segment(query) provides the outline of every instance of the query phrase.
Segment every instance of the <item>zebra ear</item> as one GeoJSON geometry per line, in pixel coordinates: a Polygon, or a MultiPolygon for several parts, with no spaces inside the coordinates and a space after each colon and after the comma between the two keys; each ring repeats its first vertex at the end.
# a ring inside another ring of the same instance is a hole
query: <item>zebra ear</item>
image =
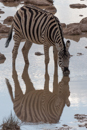
{"type": "Polygon", "coordinates": [[[70,106],[70,102],[69,99],[66,99],[65,104],[69,107],[70,106]]]}
{"type": "Polygon", "coordinates": [[[66,48],[67,52],[70,46],[70,41],[68,39],[66,42],[66,48]]]}

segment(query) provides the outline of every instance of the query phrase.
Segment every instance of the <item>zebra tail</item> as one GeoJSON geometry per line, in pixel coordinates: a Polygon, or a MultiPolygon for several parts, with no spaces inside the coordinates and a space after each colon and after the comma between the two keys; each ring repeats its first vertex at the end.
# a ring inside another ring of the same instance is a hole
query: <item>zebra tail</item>
{"type": "Polygon", "coordinates": [[[5,81],[6,79],[6,84],[8,88],[8,89],[12,102],[14,102],[14,98],[13,97],[11,84],[10,84],[8,79],[6,77],[5,81]]]}
{"type": "Polygon", "coordinates": [[[6,39],[5,47],[8,47],[10,42],[12,38],[13,27],[13,23],[12,23],[8,36],[7,41],[6,39]]]}

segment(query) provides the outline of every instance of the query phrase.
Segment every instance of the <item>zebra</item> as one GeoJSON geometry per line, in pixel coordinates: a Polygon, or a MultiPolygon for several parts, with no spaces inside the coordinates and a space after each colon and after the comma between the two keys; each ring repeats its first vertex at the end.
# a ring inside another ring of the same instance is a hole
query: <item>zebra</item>
{"type": "Polygon", "coordinates": [[[70,40],[66,41],[66,46],[64,40],[64,39],[60,22],[58,18],[52,14],[44,10],[40,9],[39,8],[32,5],[25,5],[18,10],[14,16],[13,20],[8,36],[5,46],[6,47],[8,47],[9,43],[12,38],[12,33],[14,28],[14,34],[13,38],[15,42],[14,45],[12,53],[12,61],[13,65],[15,65],[15,61],[18,53],[18,49],[21,41],[23,39],[27,40],[26,41],[22,49],[23,55],[25,62],[25,63],[29,64],[28,57],[28,53],[31,47],[32,43],[40,44],[44,45],[45,63],[47,69],[49,61],[50,60],[49,55],[49,47],[52,46],[53,46],[54,58],[54,63],[57,68],[57,65],[59,64],[63,72],[63,74],[69,74],[70,72],[68,68],[69,68],[69,64],[70,54],[68,50],[70,46],[70,40]],[[57,64],[57,60],[58,62],[57,64]]]}
{"type": "Polygon", "coordinates": [[[22,74],[22,78],[24,82],[26,87],[26,91],[24,95],[21,89],[20,83],[18,80],[18,76],[14,66],[13,69],[12,75],[13,79],[15,88],[15,98],[13,97],[12,88],[12,87],[8,79],[6,79],[6,83],[13,103],[13,108],[15,112],[15,113],[19,119],[23,122],[30,123],[41,123],[39,122],[48,123],[56,123],[58,122],[60,118],[62,113],[65,106],[66,104],[69,108],[70,104],[69,98],[70,94],[69,87],[69,83],[70,79],[69,76],[63,76],[62,80],[61,81],[58,85],[58,79],[57,68],[55,69],[54,74],[53,88],[53,92],[50,92],[49,89],[49,76],[48,71],[45,70],[45,78],[44,89],[36,90],[35,89],[33,84],[30,78],[28,73],[28,69],[29,65],[27,64],[26,63],[22,74]]]}

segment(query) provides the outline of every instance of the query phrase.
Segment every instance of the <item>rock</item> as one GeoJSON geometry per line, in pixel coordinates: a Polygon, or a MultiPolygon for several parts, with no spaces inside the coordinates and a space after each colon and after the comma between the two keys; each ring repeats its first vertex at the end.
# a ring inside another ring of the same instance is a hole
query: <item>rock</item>
{"type": "Polygon", "coordinates": [[[53,5],[51,6],[49,6],[45,8],[45,10],[53,14],[54,14],[58,11],[57,10],[53,5]]]}
{"type": "Polygon", "coordinates": [[[80,23],[85,24],[87,24],[87,17],[83,18],[80,22],[80,23]]]}
{"type": "Polygon", "coordinates": [[[83,17],[83,15],[78,15],[81,17],[83,17]]]}
{"type": "Polygon", "coordinates": [[[80,27],[81,31],[83,32],[87,32],[87,24],[81,24],[80,27]]]}
{"type": "Polygon", "coordinates": [[[66,35],[80,35],[81,34],[81,30],[80,30],[79,26],[71,26],[73,27],[64,28],[63,30],[63,34],[66,35]]]}
{"type": "Polygon", "coordinates": [[[81,53],[77,53],[77,57],[78,56],[84,55],[81,53]]]}
{"type": "Polygon", "coordinates": [[[48,6],[53,4],[49,2],[50,1],[44,0],[45,1],[41,0],[24,0],[25,3],[27,3],[40,6],[48,6]]]}
{"type": "Polygon", "coordinates": [[[4,2],[0,0],[3,4],[4,6],[11,7],[17,7],[20,3],[20,1],[6,2],[8,1],[4,2]]]}
{"type": "Polygon", "coordinates": [[[71,24],[67,24],[67,28],[71,27],[75,27],[80,26],[80,23],[69,23],[71,24]]]}
{"type": "Polygon", "coordinates": [[[0,65],[2,62],[3,64],[6,59],[6,57],[2,54],[0,52],[0,65]]]}
{"type": "Polygon", "coordinates": [[[61,23],[62,28],[65,28],[66,26],[66,24],[65,23],[61,23]]]}
{"type": "Polygon", "coordinates": [[[5,11],[1,11],[0,9],[0,14],[3,14],[4,12],[5,11]]]}
{"type": "Polygon", "coordinates": [[[82,8],[86,8],[87,6],[87,5],[83,4],[71,4],[70,7],[73,8],[80,8],[78,9],[82,8]]]}
{"type": "Polygon", "coordinates": [[[0,33],[8,33],[10,29],[10,28],[0,23],[0,33]]]}
{"type": "Polygon", "coordinates": [[[10,2],[19,1],[21,0],[3,0],[3,2],[10,2]]]}
{"type": "Polygon", "coordinates": [[[3,23],[5,24],[10,23],[13,21],[13,16],[8,16],[4,21],[3,23]]]}
{"type": "Polygon", "coordinates": [[[48,1],[52,3],[53,3],[53,0],[46,0],[48,1]]]}
{"type": "Polygon", "coordinates": [[[43,53],[39,52],[35,52],[35,55],[40,56],[41,55],[45,55],[43,53]]]}
{"type": "Polygon", "coordinates": [[[0,0],[4,5],[12,7],[10,6],[14,6],[13,5],[15,6],[22,2],[25,4],[27,3],[35,5],[46,6],[52,5],[53,4],[53,0],[43,0],[45,1],[41,0],[0,0]],[[9,2],[9,3],[8,4],[8,2],[9,2]],[[15,5],[14,5],[14,4],[15,4],[15,5]]]}

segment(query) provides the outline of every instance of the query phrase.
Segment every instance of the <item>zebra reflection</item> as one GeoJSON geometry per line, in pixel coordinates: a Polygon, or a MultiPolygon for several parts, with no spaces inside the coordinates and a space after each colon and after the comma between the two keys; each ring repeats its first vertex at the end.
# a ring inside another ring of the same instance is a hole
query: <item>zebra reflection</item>
{"type": "Polygon", "coordinates": [[[13,98],[12,89],[11,85],[8,79],[6,79],[6,83],[12,100],[14,108],[14,110],[17,116],[21,121],[26,122],[30,122],[35,123],[39,122],[50,123],[56,123],[58,122],[63,111],[65,105],[70,106],[70,102],[68,98],[69,98],[70,94],[69,87],[69,77],[63,77],[61,81],[58,85],[58,77],[56,68],[55,67],[54,75],[53,88],[53,92],[50,92],[49,89],[49,76],[48,71],[45,71],[45,77],[44,90],[35,90],[35,89],[31,80],[28,73],[28,68],[29,66],[25,64],[24,71],[23,69],[22,77],[26,86],[26,91],[24,95],[19,84],[18,77],[17,73],[14,66],[13,69],[13,77],[15,88],[15,98],[13,98]]]}

